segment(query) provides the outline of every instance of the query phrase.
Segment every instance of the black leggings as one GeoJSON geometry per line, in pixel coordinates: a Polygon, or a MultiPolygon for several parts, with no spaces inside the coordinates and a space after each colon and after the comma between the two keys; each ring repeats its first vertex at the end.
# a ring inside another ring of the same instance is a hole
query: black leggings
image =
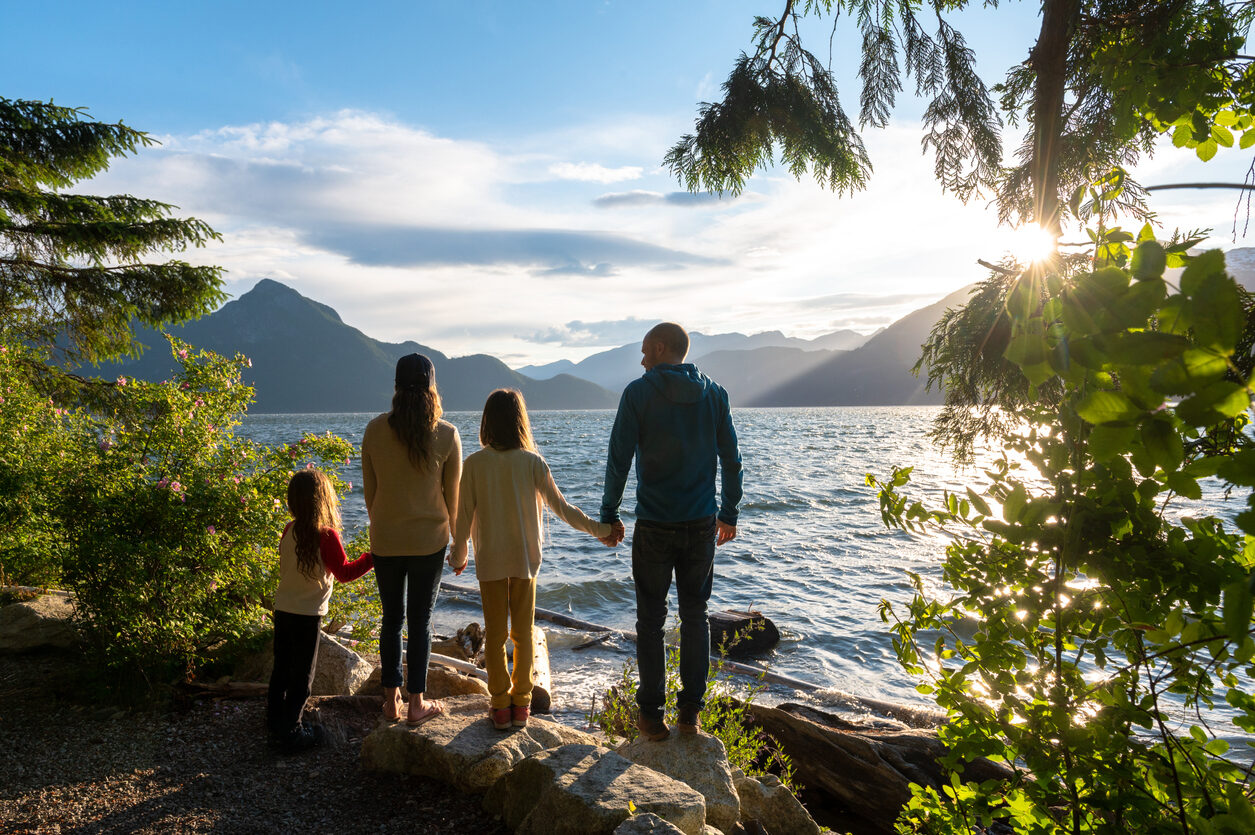
{"type": "Polygon", "coordinates": [[[267,720],[271,732],[280,735],[291,732],[299,726],[304,705],[310,694],[315,676],[321,619],[320,615],[302,615],[276,610],[274,614],[274,665],[268,691],[267,720]]]}

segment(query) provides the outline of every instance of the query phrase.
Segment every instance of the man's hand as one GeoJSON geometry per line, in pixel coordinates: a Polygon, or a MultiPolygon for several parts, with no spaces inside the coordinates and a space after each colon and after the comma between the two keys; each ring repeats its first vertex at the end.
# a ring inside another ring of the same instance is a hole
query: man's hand
{"type": "Polygon", "coordinates": [[[716,520],[717,532],[716,546],[720,546],[736,538],[736,526],[727,524],[721,520],[716,520]]]}
{"type": "Polygon", "coordinates": [[[598,540],[608,547],[613,547],[622,542],[625,536],[625,527],[621,520],[617,520],[612,523],[612,531],[608,536],[598,538],[598,540]]]}

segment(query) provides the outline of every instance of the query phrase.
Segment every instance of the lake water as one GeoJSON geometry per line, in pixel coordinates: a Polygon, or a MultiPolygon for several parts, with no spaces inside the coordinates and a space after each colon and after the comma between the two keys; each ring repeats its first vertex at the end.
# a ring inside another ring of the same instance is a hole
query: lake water
{"type": "MultiPolygon", "coordinates": [[[[943,490],[960,490],[984,478],[978,469],[958,470],[924,437],[937,407],[831,407],[819,408],[738,409],[733,412],[745,469],[745,487],[737,538],[717,550],[712,609],[759,609],[779,627],[783,641],[765,659],[774,671],[840,691],[907,704],[929,706],[898,665],[890,637],[876,610],[883,597],[902,607],[912,596],[907,572],[916,572],[938,590],[944,539],[912,536],[882,526],[876,492],[864,484],[867,472],[887,477],[894,465],[914,465],[912,494],[939,500],[943,490]]],[[[630,478],[623,503],[630,538],[614,550],[550,517],[544,561],[539,578],[537,605],[601,625],[631,630],[635,621],[630,552],[634,483],[630,478]]],[[[612,411],[537,411],[531,417],[537,443],[567,499],[595,517],[600,505],[606,449],[614,415],[612,411]]],[[[557,713],[573,719],[608,685],[635,651],[632,643],[610,643],[576,653],[568,649],[589,636],[543,623],[549,637],[557,713]]],[[[333,432],[358,444],[370,414],[249,415],[240,434],[271,444],[292,441],[305,432],[333,432]]],[[[442,593],[436,612],[436,629],[449,635],[471,620],[482,620],[476,600],[442,593]]],[[[346,530],[367,524],[357,459],[344,472],[354,486],[342,509],[346,530]]],[[[465,455],[477,448],[479,412],[453,412],[444,416],[461,431],[465,455]]],[[[1225,500],[1217,489],[1203,499],[1218,513],[1229,518],[1244,505],[1244,495],[1225,500]]],[[[446,580],[474,587],[473,568],[456,579],[446,567],[446,580]]],[[[790,690],[775,687],[766,694],[771,698],[797,698],[790,690]]],[[[806,698],[829,702],[822,692],[806,698]]]]}

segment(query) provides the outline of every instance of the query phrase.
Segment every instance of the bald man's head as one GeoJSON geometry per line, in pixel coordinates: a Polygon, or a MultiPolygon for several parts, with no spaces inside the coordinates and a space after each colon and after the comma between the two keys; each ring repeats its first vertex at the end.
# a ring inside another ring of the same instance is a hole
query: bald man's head
{"type": "Polygon", "coordinates": [[[645,336],[645,342],[651,342],[661,345],[665,353],[663,361],[674,364],[682,363],[688,352],[690,343],[689,336],[683,327],[675,323],[669,322],[664,322],[653,327],[645,336]]]}

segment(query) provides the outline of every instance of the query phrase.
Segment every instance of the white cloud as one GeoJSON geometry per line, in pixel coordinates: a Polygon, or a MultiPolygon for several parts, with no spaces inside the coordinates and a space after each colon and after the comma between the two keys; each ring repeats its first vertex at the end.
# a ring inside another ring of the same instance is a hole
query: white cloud
{"type": "Polygon", "coordinates": [[[606,147],[599,154],[587,131],[571,127],[512,139],[508,146],[445,137],[371,113],[346,111],[302,122],[230,126],[192,136],[167,137],[163,148],[120,162],[90,188],[159,198],[210,221],[226,239],[186,257],[228,268],[228,290],[237,296],[261,277],[273,277],[338,310],[346,322],[389,342],[413,339],[451,355],[485,352],[537,362],[580,358],[595,349],[597,329],[580,324],[673,319],[703,333],[776,331],[811,337],[848,324],[867,331],[947,294],[982,275],[974,259],[998,257],[995,218],[982,205],[963,206],[936,188],[929,160],[919,154],[918,132],[909,126],[873,133],[868,140],[878,170],[868,191],[844,199],[775,169],[756,178],[736,201],[677,191],[673,180],[648,167],[674,138],[655,122],[622,123],[636,147],[600,125],[606,147]],[[639,176],[641,188],[608,194],[599,180],[553,180],[550,169],[592,157],[615,163],[590,169],[639,176]]]}
{"type": "Polygon", "coordinates": [[[582,162],[578,163],[563,162],[550,165],[548,171],[559,179],[606,184],[638,179],[642,176],[644,169],[639,166],[623,166],[615,168],[609,168],[599,164],[582,162]]]}

